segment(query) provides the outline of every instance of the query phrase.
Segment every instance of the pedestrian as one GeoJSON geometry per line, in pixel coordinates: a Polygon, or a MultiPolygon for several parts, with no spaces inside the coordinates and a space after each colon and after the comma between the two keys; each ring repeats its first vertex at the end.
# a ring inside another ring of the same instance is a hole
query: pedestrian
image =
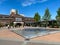
{"type": "Polygon", "coordinates": [[[8,24],[8,28],[9,30],[9,26],[8,24]]]}

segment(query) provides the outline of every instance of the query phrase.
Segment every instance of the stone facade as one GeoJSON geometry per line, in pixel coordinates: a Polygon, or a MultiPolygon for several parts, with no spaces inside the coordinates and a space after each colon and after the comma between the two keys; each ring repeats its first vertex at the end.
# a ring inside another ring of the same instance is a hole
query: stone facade
{"type": "Polygon", "coordinates": [[[21,15],[20,15],[17,13],[19,12],[14,9],[13,8],[10,12],[10,15],[4,15],[0,14],[0,23],[5,24],[3,25],[8,24],[10,24],[12,22],[22,22],[27,23],[25,22],[31,23],[29,22],[33,23],[34,21],[34,19],[30,17],[25,17],[21,15]]]}

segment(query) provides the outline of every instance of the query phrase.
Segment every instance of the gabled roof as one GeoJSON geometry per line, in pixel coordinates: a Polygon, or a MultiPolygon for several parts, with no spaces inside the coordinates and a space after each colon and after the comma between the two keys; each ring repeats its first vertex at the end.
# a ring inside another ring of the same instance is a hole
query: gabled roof
{"type": "Polygon", "coordinates": [[[13,15],[14,16],[10,15],[9,17],[16,17],[21,18],[19,17],[24,17],[24,16],[17,14],[13,15]]]}
{"type": "Polygon", "coordinates": [[[9,17],[9,15],[0,14],[0,17],[9,17]]]}

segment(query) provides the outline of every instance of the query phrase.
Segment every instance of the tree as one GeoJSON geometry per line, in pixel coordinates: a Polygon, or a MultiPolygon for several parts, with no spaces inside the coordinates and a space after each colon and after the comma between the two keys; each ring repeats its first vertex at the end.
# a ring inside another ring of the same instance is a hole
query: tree
{"type": "Polygon", "coordinates": [[[60,20],[60,7],[57,12],[56,20],[60,20]]]}
{"type": "Polygon", "coordinates": [[[10,26],[13,26],[15,24],[12,22],[11,21],[10,26]]]}
{"type": "Polygon", "coordinates": [[[51,18],[51,17],[48,7],[45,11],[45,13],[43,17],[43,19],[46,23],[46,25],[45,25],[46,27],[48,22],[51,18]]]}
{"type": "Polygon", "coordinates": [[[0,23],[0,27],[3,27],[3,25],[4,24],[0,23]]]}
{"type": "Polygon", "coordinates": [[[57,20],[58,25],[60,25],[59,22],[60,24],[60,7],[57,12],[56,20],[57,20]]]}
{"type": "Polygon", "coordinates": [[[41,17],[39,14],[40,13],[35,13],[35,14],[34,18],[36,22],[40,21],[41,17]]]}

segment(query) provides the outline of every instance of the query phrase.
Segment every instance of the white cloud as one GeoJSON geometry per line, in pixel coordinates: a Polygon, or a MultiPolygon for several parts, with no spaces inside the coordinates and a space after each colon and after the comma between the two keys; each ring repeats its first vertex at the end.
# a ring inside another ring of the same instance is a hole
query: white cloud
{"type": "Polygon", "coordinates": [[[22,3],[22,6],[27,6],[33,4],[30,2],[26,2],[22,3]]]}
{"type": "Polygon", "coordinates": [[[19,14],[22,16],[24,16],[24,14],[19,14]]]}
{"type": "Polygon", "coordinates": [[[29,6],[33,4],[40,3],[47,1],[48,0],[25,0],[22,4],[22,6],[29,6]]]}

